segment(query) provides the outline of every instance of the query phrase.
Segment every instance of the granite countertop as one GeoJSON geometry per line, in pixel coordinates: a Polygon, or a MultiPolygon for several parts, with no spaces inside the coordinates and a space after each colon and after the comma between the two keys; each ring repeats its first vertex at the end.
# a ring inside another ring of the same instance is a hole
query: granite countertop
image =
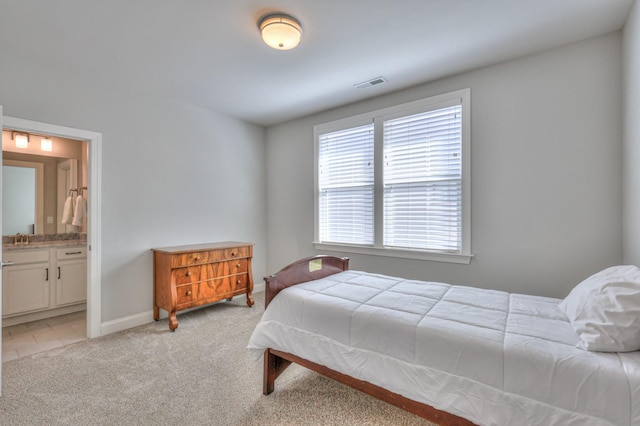
{"type": "Polygon", "coordinates": [[[86,233],[61,233],[59,234],[53,234],[17,235],[8,235],[2,236],[2,249],[6,251],[43,249],[52,248],[83,247],[87,247],[87,238],[86,233]],[[29,243],[19,243],[15,244],[16,238],[27,238],[29,243]]]}
{"type": "Polygon", "coordinates": [[[2,249],[4,251],[26,250],[56,248],[81,247],[87,247],[87,241],[75,240],[61,240],[59,241],[53,241],[31,242],[28,244],[20,245],[22,244],[14,245],[13,243],[7,244],[3,244],[2,249]]]}

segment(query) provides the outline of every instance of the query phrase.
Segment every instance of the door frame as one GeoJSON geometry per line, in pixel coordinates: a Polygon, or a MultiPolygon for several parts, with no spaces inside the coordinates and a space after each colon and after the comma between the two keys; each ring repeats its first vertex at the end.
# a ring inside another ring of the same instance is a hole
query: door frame
{"type": "MultiPolygon", "coordinates": [[[[87,242],[88,246],[87,265],[87,338],[101,337],[101,204],[101,145],[102,137],[101,133],[6,116],[3,116],[2,128],[31,133],[43,134],[60,137],[85,141],[89,142],[89,151],[87,185],[90,195],[87,207],[87,242]]],[[[1,317],[1,303],[0,305],[0,319],[1,317]]]]}

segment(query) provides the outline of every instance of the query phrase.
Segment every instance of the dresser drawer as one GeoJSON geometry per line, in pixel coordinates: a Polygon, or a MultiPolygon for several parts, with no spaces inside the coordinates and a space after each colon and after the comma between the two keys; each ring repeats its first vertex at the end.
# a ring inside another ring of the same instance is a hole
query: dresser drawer
{"type": "Polygon", "coordinates": [[[232,291],[245,290],[246,290],[248,283],[248,277],[245,273],[244,275],[240,275],[233,277],[231,284],[232,291]]]}
{"type": "Polygon", "coordinates": [[[250,247],[234,247],[230,248],[207,251],[201,251],[176,255],[172,255],[171,265],[173,268],[185,266],[204,264],[214,262],[243,258],[248,258],[250,255],[250,247]]]}
{"type": "Polygon", "coordinates": [[[177,285],[184,284],[195,283],[201,280],[202,270],[206,266],[193,266],[187,267],[178,268],[171,270],[171,278],[173,282],[177,285]]]}
{"type": "Polygon", "coordinates": [[[180,286],[176,286],[177,300],[177,305],[190,304],[195,298],[195,293],[192,285],[184,285],[180,286]]]}
{"type": "Polygon", "coordinates": [[[247,259],[239,259],[232,261],[226,261],[203,264],[177,268],[171,270],[171,280],[177,284],[175,285],[195,283],[242,273],[247,273],[249,263],[247,259]]]}
{"type": "Polygon", "coordinates": [[[199,286],[198,299],[207,299],[214,298],[220,295],[229,295],[234,292],[239,290],[246,291],[248,279],[246,274],[242,274],[240,275],[227,276],[222,278],[205,281],[200,283],[199,286]]]}
{"type": "Polygon", "coordinates": [[[248,270],[249,261],[246,259],[239,259],[231,261],[224,261],[206,264],[201,266],[200,280],[205,280],[224,277],[241,273],[246,273],[248,270]]]}
{"type": "Polygon", "coordinates": [[[172,268],[195,265],[203,264],[209,262],[211,257],[214,252],[208,252],[195,252],[186,254],[174,255],[171,258],[171,264],[172,268]]]}
{"type": "Polygon", "coordinates": [[[223,251],[223,259],[246,258],[249,256],[250,247],[245,246],[243,247],[237,247],[225,249],[223,251]]]}
{"type": "Polygon", "coordinates": [[[227,262],[228,264],[229,273],[231,274],[235,274],[244,273],[248,272],[248,266],[249,262],[248,259],[244,258],[245,259],[239,259],[232,261],[227,262]]]}

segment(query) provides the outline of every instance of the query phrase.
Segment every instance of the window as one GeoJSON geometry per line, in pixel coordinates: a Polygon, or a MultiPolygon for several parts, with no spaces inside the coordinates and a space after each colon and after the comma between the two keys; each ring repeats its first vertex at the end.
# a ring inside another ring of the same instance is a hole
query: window
{"type": "Polygon", "coordinates": [[[316,150],[316,248],[323,249],[464,263],[470,262],[469,123],[470,90],[459,91],[314,127],[316,150]]]}
{"type": "Polygon", "coordinates": [[[374,244],[373,222],[374,218],[374,149],[373,124],[356,127],[320,135],[319,152],[319,179],[321,190],[319,194],[320,240],[341,243],[374,244]]]}

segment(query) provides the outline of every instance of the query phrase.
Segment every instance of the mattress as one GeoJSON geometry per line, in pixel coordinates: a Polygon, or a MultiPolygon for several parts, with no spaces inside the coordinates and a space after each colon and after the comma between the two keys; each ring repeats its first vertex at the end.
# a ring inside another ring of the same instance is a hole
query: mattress
{"type": "Polygon", "coordinates": [[[579,338],[557,305],[561,300],[439,283],[411,280],[357,271],[344,271],[325,278],[296,285],[281,291],[269,305],[249,340],[248,349],[259,360],[265,349],[270,348],[293,354],[329,368],[483,425],[640,425],[640,352],[620,353],[591,352],[576,348],[579,338]]]}

